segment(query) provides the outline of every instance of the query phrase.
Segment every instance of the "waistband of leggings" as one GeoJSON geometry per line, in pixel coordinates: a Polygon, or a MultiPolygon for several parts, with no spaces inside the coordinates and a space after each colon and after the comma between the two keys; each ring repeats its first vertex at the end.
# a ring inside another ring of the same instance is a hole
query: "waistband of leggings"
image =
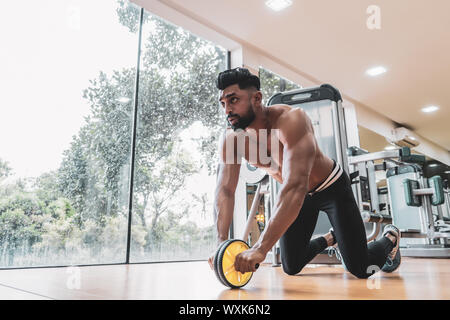
{"type": "Polygon", "coordinates": [[[324,190],[333,184],[342,175],[343,171],[342,167],[334,160],[334,165],[332,171],[328,177],[321,183],[315,188],[308,193],[310,195],[320,192],[324,190]]]}

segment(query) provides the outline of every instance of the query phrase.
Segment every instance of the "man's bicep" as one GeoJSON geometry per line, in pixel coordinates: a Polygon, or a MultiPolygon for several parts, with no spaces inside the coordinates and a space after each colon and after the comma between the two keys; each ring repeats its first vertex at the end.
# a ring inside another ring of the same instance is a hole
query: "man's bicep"
{"type": "Polygon", "coordinates": [[[240,154],[238,148],[237,149],[236,137],[233,133],[230,134],[225,130],[222,135],[219,144],[219,162],[217,178],[217,183],[216,192],[234,193],[239,179],[240,168],[241,166],[240,161],[240,154]]]}

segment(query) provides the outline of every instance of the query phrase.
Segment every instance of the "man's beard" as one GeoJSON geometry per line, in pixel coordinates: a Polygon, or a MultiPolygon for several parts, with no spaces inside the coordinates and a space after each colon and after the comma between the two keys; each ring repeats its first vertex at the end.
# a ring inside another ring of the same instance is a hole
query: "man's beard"
{"type": "Polygon", "coordinates": [[[245,130],[244,129],[246,128],[252,123],[255,118],[255,114],[251,106],[250,106],[246,115],[242,117],[236,114],[232,114],[230,113],[227,117],[227,121],[230,127],[235,131],[239,129],[245,130]],[[235,124],[231,124],[228,119],[232,117],[236,117],[237,119],[238,120],[233,123],[235,124]]]}

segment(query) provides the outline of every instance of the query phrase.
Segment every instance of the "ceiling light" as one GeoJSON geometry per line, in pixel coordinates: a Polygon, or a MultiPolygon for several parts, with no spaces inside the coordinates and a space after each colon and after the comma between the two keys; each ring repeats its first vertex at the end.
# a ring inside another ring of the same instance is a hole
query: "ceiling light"
{"type": "Polygon", "coordinates": [[[378,67],[374,67],[367,70],[366,73],[367,74],[370,76],[377,76],[382,74],[386,72],[387,71],[385,67],[381,66],[376,66],[378,67]]]}
{"type": "Polygon", "coordinates": [[[264,3],[268,6],[268,7],[275,11],[279,11],[284,9],[289,6],[292,5],[292,0],[269,0],[264,3]]]}
{"type": "Polygon", "coordinates": [[[430,106],[428,106],[421,109],[421,111],[425,113],[429,113],[437,111],[439,108],[438,106],[432,105],[430,106]]]}

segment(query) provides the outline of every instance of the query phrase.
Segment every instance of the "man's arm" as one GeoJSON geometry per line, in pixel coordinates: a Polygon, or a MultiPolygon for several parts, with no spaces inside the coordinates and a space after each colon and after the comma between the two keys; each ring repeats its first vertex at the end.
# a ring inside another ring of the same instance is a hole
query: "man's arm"
{"type": "Polygon", "coordinates": [[[234,134],[227,137],[225,132],[222,138],[220,152],[221,150],[221,157],[218,170],[217,182],[215,192],[214,209],[215,219],[217,230],[217,242],[220,243],[228,239],[230,225],[233,217],[235,198],[235,191],[238,183],[241,164],[238,161],[238,153],[236,144],[234,144],[234,150],[230,151],[232,153],[231,162],[229,156],[227,159],[226,140],[229,139],[234,139],[234,134]]]}
{"type": "MultiPolygon", "coordinates": [[[[220,154],[220,160],[218,170],[214,201],[214,217],[217,230],[217,245],[228,239],[231,222],[233,217],[235,198],[235,192],[239,178],[240,168],[240,164],[238,161],[237,148],[233,149],[234,154],[231,158],[235,160],[230,161],[226,156],[226,141],[227,137],[225,132],[220,142],[220,146],[219,150],[220,154]]],[[[214,253],[207,259],[212,270],[213,266],[214,253]]]]}
{"type": "Polygon", "coordinates": [[[310,173],[314,162],[316,152],[314,135],[311,123],[309,119],[301,109],[292,109],[289,113],[280,123],[280,141],[283,145],[283,168],[282,173],[283,183],[279,193],[279,197],[274,209],[274,214],[269,221],[265,230],[253,248],[258,250],[264,257],[277,241],[294,221],[298,215],[303,203],[304,198],[308,190],[308,185],[310,173]]]}
{"type": "Polygon", "coordinates": [[[235,197],[235,192],[237,184],[239,178],[240,166],[239,164],[230,164],[220,163],[217,183],[215,193],[214,207],[215,219],[217,230],[217,242],[220,243],[228,239],[230,225],[233,217],[235,197]]]}

